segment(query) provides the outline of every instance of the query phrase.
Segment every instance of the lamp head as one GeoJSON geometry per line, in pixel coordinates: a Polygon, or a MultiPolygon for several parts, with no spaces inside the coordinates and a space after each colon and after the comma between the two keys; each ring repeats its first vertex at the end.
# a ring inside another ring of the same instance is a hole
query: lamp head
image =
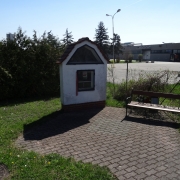
{"type": "Polygon", "coordinates": [[[108,14],[106,14],[106,16],[111,16],[108,14]]]}
{"type": "Polygon", "coordinates": [[[117,12],[120,12],[121,10],[122,9],[118,9],[117,12]]]}

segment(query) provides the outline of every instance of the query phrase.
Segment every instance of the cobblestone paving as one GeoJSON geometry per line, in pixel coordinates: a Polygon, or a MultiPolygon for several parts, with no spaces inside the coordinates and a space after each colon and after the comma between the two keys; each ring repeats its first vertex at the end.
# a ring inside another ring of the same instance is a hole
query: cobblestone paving
{"type": "Polygon", "coordinates": [[[118,179],[122,180],[126,179],[131,180],[143,179],[148,180],[159,179],[168,180],[180,180],[180,134],[176,128],[176,124],[171,122],[166,122],[141,118],[129,117],[123,120],[125,114],[124,109],[118,108],[107,107],[102,110],[96,111],[94,110],[81,113],[61,113],[55,118],[28,131],[25,130],[23,135],[19,137],[15,143],[18,147],[34,151],[42,154],[57,153],[65,157],[72,157],[79,161],[88,162],[102,166],[107,166],[110,170],[118,179]]]}

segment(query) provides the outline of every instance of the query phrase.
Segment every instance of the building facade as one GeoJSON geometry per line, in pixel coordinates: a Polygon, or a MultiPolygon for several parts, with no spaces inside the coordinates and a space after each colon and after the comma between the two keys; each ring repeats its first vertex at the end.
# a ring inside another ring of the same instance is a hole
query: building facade
{"type": "Polygon", "coordinates": [[[149,45],[135,44],[132,42],[128,42],[130,43],[126,43],[122,44],[123,48],[123,55],[121,55],[121,59],[127,59],[128,54],[133,54],[133,59],[138,60],[138,55],[141,54],[143,55],[143,60],[148,61],[146,60],[153,61],[169,61],[180,62],[180,43],[165,43],[161,44],[149,45]]]}
{"type": "Polygon", "coordinates": [[[107,64],[109,61],[105,54],[102,51],[97,44],[90,40],[86,37],[80,39],[76,42],[69,45],[66,49],[64,53],[61,57],[57,62],[59,64],[60,76],[60,86],[61,96],[62,110],[67,111],[72,111],[93,108],[101,108],[105,107],[106,93],[107,71],[107,64]]]}

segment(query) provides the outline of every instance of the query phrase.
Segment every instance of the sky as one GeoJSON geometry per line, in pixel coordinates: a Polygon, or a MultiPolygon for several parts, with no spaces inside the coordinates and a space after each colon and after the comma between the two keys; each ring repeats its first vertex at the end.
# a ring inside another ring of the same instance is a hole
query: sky
{"type": "Polygon", "coordinates": [[[71,31],[75,42],[82,37],[88,37],[94,41],[95,31],[97,28],[100,21],[103,22],[110,38],[112,38],[112,16],[106,16],[106,14],[113,15],[115,14],[114,19],[114,32],[120,35],[122,43],[128,42],[141,43],[144,45],[149,44],[174,43],[180,43],[180,24],[179,20],[180,16],[180,0],[0,0],[0,24],[1,22],[0,31],[0,40],[5,39],[7,33],[13,33],[17,32],[18,27],[21,27],[23,31],[25,31],[27,36],[32,37],[33,30],[36,30],[38,36],[40,37],[44,31],[48,32],[50,31],[61,40],[67,28],[70,33],[71,31]],[[120,12],[116,13],[118,9],[122,9],[120,12]]]}

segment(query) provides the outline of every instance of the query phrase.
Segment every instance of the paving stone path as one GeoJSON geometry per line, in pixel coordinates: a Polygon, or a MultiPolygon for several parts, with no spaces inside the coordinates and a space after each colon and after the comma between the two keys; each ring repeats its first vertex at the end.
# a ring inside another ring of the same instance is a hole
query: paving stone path
{"type": "Polygon", "coordinates": [[[18,138],[15,143],[18,147],[34,151],[42,154],[57,153],[65,157],[72,157],[79,161],[88,162],[102,166],[107,166],[114,175],[120,180],[126,179],[131,180],[143,179],[148,180],[158,179],[180,180],[180,134],[177,129],[177,125],[172,122],[168,122],[132,117],[124,118],[125,114],[124,109],[118,108],[106,107],[102,110],[94,110],[82,112],[70,113],[61,113],[51,120],[44,123],[29,130],[24,129],[24,134],[18,138]]]}

